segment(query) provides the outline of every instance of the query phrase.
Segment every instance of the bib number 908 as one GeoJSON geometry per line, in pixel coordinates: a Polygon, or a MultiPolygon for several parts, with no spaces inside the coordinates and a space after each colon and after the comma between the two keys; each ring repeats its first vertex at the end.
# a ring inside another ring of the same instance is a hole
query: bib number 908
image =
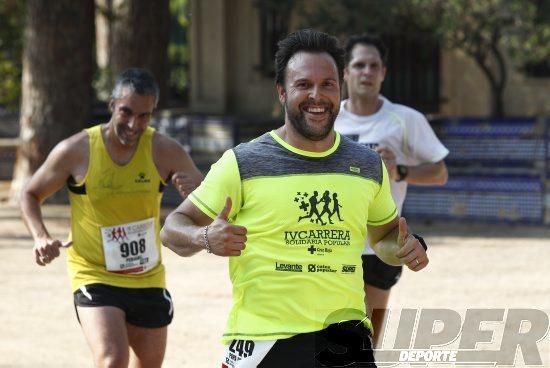
{"type": "Polygon", "coordinates": [[[128,243],[125,242],[120,244],[120,248],[121,256],[125,258],[131,256],[138,256],[136,255],[145,253],[146,249],[146,243],[145,239],[141,238],[137,241],[131,241],[128,243]]]}

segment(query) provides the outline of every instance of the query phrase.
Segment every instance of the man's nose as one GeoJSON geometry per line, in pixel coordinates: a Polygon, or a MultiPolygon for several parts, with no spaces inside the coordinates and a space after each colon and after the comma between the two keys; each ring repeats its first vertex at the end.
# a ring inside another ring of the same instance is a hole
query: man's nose
{"type": "Polygon", "coordinates": [[[369,66],[368,65],[366,66],[362,69],[362,73],[366,75],[368,75],[372,74],[373,69],[369,66]]]}
{"type": "Polygon", "coordinates": [[[319,86],[312,86],[309,93],[309,98],[313,100],[317,100],[321,96],[321,92],[319,86]]]}
{"type": "Polygon", "coordinates": [[[128,124],[130,128],[134,129],[139,127],[140,121],[139,117],[135,114],[133,114],[128,120],[128,124]]]}

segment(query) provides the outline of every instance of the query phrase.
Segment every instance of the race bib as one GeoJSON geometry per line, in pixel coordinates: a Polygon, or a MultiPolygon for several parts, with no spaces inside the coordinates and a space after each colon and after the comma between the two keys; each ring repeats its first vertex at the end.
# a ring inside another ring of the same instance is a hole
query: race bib
{"type": "Polygon", "coordinates": [[[261,341],[243,340],[232,340],[225,348],[221,366],[223,368],[256,368],[264,358],[277,341],[278,340],[265,340],[261,341]]]}
{"type": "Polygon", "coordinates": [[[151,218],[145,220],[113,226],[101,228],[106,267],[107,271],[118,273],[131,274],[137,274],[146,272],[155,266],[159,259],[155,233],[155,219],[151,218]]]}

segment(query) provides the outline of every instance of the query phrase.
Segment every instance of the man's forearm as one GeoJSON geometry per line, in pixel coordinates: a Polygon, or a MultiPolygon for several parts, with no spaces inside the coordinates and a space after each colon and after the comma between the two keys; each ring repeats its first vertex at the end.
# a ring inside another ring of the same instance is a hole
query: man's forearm
{"type": "Polygon", "coordinates": [[[419,241],[417,236],[411,235],[405,217],[397,218],[387,224],[378,226],[370,226],[368,229],[369,233],[369,243],[379,258],[385,263],[396,266],[405,265],[410,269],[416,272],[426,267],[429,262],[424,244],[419,241]]]}
{"type": "Polygon", "coordinates": [[[21,199],[21,207],[22,217],[26,226],[34,239],[44,238],[48,238],[49,234],[42,219],[42,214],[39,201],[36,197],[29,193],[23,192],[21,199]]]}
{"type": "Polygon", "coordinates": [[[425,185],[443,185],[447,182],[448,178],[448,174],[447,169],[444,163],[442,161],[435,163],[423,164],[416,166],[408,166],[408,174],[405,180],[410,184],[425,185]]]}
{"type": "Polygon", "coordinates": [[[184,257],[191,256],[204,249],[203,231],[204,227],[196,226],[193,221],[186,216],[177,212],[173,212],[167,217],[163,227],[161,228],[160,237],[163,245],[167,247],[179,255],[184,257]]]}
{"type": "Polygon", "coordinates": [[[399,228],[395,226],[395,228],[388,233],[388,234],[375,244],[371,245],[376,255],[385,263],[396,266],[399,266],[403,264],[402,261],[396,255],[400,248],[398,241],[399,228]]]}

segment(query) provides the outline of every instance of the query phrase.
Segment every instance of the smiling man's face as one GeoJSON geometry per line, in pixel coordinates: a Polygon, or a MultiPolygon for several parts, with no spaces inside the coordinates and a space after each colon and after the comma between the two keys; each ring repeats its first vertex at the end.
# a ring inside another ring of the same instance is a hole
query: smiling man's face
{"type": "Polygon", "coordinates": [[[112,126],[115,140],[120,144],[126,147],[132,147],[137,145],[139,139],[150,123],[156,104],[155,97],[148,95],[141,95],[133,92],[127,89],[123,89],[122,96],[119,98],[111,100],[110,105],[112,116],[110,123],[112,126]]]}
{"type": "Polygon", "coordinates": [[[301,51],[292,56],[287,65],[285,79],[285,86],[277,85],[280,102],[284,104],[286,118],[297,133],[303,137],[315,141],[320,141],[327,137],[333,129],[334,122],[339,111],[340,101],[340,84],[337,67],[333,58],[327,53],[320,53],[301,51]]]}

